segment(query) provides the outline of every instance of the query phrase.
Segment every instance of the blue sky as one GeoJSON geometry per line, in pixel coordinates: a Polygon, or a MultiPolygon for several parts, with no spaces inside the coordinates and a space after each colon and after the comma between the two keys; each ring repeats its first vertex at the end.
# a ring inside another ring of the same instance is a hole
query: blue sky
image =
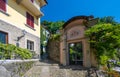
{"type": "Polygon", "coordinates": [[[48,1],[48,5],[45,6],[41,9],[44,14],[45,15],[41,18],[42,20],[55,21],[65,20],[65,21],[69,19],[74,16],[83,15],[94,15],[94,17],[100,17],[109,16],[113,16],[117,22],[120,22],[120,0],[46,0],[48,1]]]}

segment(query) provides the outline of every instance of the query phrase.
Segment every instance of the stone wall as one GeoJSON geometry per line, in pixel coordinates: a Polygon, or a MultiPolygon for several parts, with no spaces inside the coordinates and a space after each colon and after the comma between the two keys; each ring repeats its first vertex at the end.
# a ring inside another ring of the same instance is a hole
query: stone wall
{"type": "MultiPolygon", "coordinates": [[[[17,28],[17,27],[2,20],[0,20],[0,31],[2,31],[8,33],[8,42],[9,44],[13,44],[16,45],[17,43],[17,37],[19,37],[23,35],[22,30],[23,29],[17,28]]],[[[40,38],[26,31],[27,32],[24,37],[23,37],[18,41],[19,43],[19,47],[26,48],[27,48],[27,40],[33,41],[34,43],[34,50],[38,57],[40,53],[40,38]]]]}
{"type": "Polygon", "coordinates": [[[32,67],[35,62],[40,61],[38,59],[34,60],[36,59],[32,60],[0,60],[0,77],[21,77],[32,67]]]}
{"type": "Polygon", "coordinates": [[[48,43],[47,47],[48,57],[53,60],[57,62],[60,62],[60,41],[58,40],[49,40],[48,43]]]}

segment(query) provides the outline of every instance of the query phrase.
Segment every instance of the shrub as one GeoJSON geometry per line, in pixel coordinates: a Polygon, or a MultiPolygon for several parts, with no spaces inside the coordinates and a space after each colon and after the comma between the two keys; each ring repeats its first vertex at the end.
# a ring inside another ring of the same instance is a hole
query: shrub
{"type": "Polygon", "coordinates": [[[115,25],[111,24],[98,24],[92,27],[85,31],[87,32],[85,33],[88,38],[89,36],[90,40],[89,39],[91,48],[95,49],[96,51],[95,50],[96,57],[99,63],[97,64],[101,64],[102,61],[102,65],[107,63],[106,62],[105,60],[108,60],[108,58],[110,59],[114,59],[117,60],[118,59],[120,55],[118,54],[118,50],[116,50],[120,48],[120,26],[119,24],[115,25]]]}
{"type": "Polygon", "coordinates": [[[13,58],[13,56],[14,54],[16,58],[17,57],[21,59],[28,59],[32,58],[32,54],[29,50],[21,48],[11,44],[4,44],[0,43],[0,59],[9,59],[13,58]]]}

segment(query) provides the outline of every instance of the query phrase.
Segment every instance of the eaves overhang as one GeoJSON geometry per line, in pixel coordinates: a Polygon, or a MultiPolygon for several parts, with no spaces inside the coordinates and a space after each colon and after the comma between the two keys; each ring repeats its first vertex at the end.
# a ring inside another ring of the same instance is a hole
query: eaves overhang
{"type": "Polygon", "coordinates": [[[30,0],[17,0],[15,1],[19,4],[21,4],[25,7],[33,14],[37,17],[40,18],[38,17],[43,16],[43,14],[40,10],[40,3],[39,5],[36,1],[38,0],[34,0],[34,2],[33,2],[30,0]]]}

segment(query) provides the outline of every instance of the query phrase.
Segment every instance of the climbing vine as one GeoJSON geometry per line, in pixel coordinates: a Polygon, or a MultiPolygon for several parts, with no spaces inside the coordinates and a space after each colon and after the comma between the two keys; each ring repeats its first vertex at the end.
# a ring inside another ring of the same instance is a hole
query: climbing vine
{"type": "Polygon", "coordinates": [[[60,34],[52,34],[50,38],[50,40],[60,40],[60,34]]]}
{"type": "Polygon", "coordinates": [[[96,58],[97,58],[99,64],[104,65],[106,64],[108,60],[113,59],[118,60],[120,56],[118,53],[119,53],[120,43],[120,26],[119,24],[115,25],[111,24],[107,23],[109,24],[101,23],[103,24],[98,24],[92,27],[87,30],[86,31],[86,36],[90,38],[90,42],[91,48],[94,48],[95,49],[94,53],[96,54],[96,58]]]}
{"type": "Polygon", "coordinates": [[[18,47],[14,46],[16,45],[8,44],[4,44],[0,43],[0,59],[7,59],[16,58],[14,57],[22,59],[27,59],[32,58],[32,54],[29,50],[18,47]]]}

